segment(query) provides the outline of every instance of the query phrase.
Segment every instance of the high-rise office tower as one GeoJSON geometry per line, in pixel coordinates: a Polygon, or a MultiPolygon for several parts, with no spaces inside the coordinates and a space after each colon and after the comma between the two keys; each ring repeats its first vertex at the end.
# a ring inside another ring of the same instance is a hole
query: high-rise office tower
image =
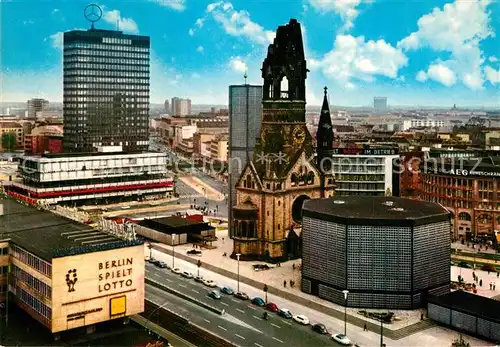
{"type": "Polygon", "coordinates": [[[28,117],[32,118],[36,117],[36,113],[42,111],[46,110],[49,104],[49,101],[41,98],[34,98],[27,101],[27,107],[28,117]]]}
{"type": "Polygon", "coordinates": [[[164,103],[164,111],[168,114],[170,114],[171,113],[169,100],[167,98],[164,103]]]}
{"type": "Polygon", "coordinates": [[[178,116],[182,116],[191,115],[191,100],[189,99],[184,99],[176,97],[173,97],[171,101],[171,107],[172,115],[178,116]]]}
{"type": "Polygon", "coordinates": [[[373,104],[374,110],[376,113],[379,112],[385,112],[387,109],[387,97],[374,97],[374,101],[373,104]]]}
{"type": "MultiPolygon", "coordinates": [[[[229,167],[228,211],[232,215],[232,207],[236,202],[236,191],[235,186],[241,174],[242,170],[253,155],[256,139],[259,135],[260,131],[262,108],[262,86],[250,85],[246,84],[244,85],[233,85],[229,87],[229,140],[228,147],[229,167]]],[[[232,218],[229,215],[229,230],[231,231],[232,218]]]]}
{"type": "Polygon", "coordinates": [[[64,32],[64,152],[92,152],[101,146],[122,146],[124,151],[142,151],[148,149],[149,129],[148,125],[149,105],[149,80],[150,38],[146,36],[128,35],[118,31],[90,29],[86,31],[78,30],[64,32]]]}

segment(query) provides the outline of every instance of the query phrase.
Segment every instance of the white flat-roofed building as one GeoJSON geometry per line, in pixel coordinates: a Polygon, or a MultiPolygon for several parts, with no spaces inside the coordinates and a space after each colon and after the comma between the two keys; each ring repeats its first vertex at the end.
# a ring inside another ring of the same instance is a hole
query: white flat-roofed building
{"type": "Polygon", "coordinates": [[[133,200],[148,195],[164,195],[173,191],[173,180],[168,173],[166,166],[167,162],[167,154],[154,152],[134,153],[97,153],[51,154],[47,154],[40,156],[24,156],[19,166],[19,175],[22,180],[7,187],[7,191],[12,195],[32,203],[43,202],[50,204],[55,204],[60,202],[118,198],[133,200]]]}
{"type": "Polygon", "coordinates": [[[403,131],[406,131],[412,128],[429,128],[440,127],[444,127],[446,122],[444,120],[434,119],[412,119],[408,120],[404,120],[403,123],[403,131]]]}
{"type": "Polygon", "coordinates": [[[336,196],[351,196],[355,195],[382,196],[388,195],[393,196],[399,196],[399,172],[395,166],[399,157],[398,150],[394,148],[334,148],[332,157],[333,163],[333,170],[335,174],[336,190],[336,196]]]}

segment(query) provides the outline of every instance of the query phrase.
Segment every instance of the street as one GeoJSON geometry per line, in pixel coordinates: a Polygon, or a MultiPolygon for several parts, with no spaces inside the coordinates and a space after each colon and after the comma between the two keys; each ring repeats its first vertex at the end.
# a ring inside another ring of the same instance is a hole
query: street
{"type": "Polygon", "coordinates": [[[306,346],[340,346],[328,335],[322,335],[311,330],[311,326],[303,326],[291,320],[287,320],[270,311],[268,322],[262,318],[264,310],[253,305],[248,301],[239,300],[229,295],[221,294],[221,300],[215,300],[208,297],[207,293],[213,289],[196,282],[192,279],[187,279],[173,273],[169,270],[158,268],[148,263],[146,267],[146,274],[147,278],[154,280],[212,306],[225,310],[225,314],[221,316],[209,311],[169,293],[164,292],[152,286],[146,285],[146,295],[147,299],[154,298],[156,304],[164,305],[173,311],[185,317],[194,323],[214,332],[219,335],[240,346],[295,346],[299,347],[306,346]]]}

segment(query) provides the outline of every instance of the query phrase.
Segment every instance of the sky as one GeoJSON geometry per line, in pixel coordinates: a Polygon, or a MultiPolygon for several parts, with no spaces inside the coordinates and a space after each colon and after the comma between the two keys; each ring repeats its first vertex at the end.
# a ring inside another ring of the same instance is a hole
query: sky
{"type": "MultiPolygon", "coordinates": [[[[244,73],[248,70],[248,83],[262,85],[261,66],[277,28],[295,18],[301,23],[307,63],[310,70],[307,80],[307,104],[321,105],[324,85],[328,87],[330,103],[343,106],[366,106],[372,104],[374,96],[387,96],[389,105],[461,107],[470,106],[500,107],[500,0],[460,0],[454,1],[422,0],[237,0],[216,2],[201,0],[136,0],[118,1],[98,0],[97,4],[104,10],[96,29],[119,29],[127,33],[151,36],[151,103],[160,103],[175,96],[192,99],[193,104],[228,104],[228,85],[244,83],[244,73]]],[[[91,28],[82,13],[89,1],[25,0],[0,0],[0,93],[0,101],[25,101],[33,97],[42,97],[52,101],[62,102],[62,32],[70,30],[91,28]]]]}

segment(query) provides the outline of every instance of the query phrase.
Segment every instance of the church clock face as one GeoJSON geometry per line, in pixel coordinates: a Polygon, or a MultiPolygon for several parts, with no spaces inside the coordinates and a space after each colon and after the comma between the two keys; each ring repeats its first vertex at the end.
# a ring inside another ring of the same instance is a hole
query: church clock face
{"type": "Polygon", "coordinates": [[[304,129],[300,127],[299,128],[295,128],[293,131],[293,137],[294,145],[301,145],[305,140],[306,135],[304,129]]]}

